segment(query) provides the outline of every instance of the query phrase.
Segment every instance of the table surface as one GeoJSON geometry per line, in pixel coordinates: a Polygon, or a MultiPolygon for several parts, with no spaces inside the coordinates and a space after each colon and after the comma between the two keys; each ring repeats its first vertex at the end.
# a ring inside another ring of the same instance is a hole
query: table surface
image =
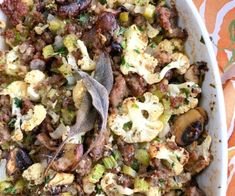
{"type": "Polygon", "coordinates": [[[229,147],[228,152],[229,158],[228,162],[229,166],[228,177],[228,185],[227,196],[235,196],[235,0],[193,0],[199,11],[206,25],[214,46],[214,50],[216,55],[223,85],[225,100],[226,113],[227,117],[228,137],[228,143],[229,147]]]}

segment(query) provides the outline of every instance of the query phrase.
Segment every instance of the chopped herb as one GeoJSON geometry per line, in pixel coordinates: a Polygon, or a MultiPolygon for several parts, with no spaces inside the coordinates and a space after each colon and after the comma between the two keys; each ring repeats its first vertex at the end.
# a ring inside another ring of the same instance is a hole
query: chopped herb
{"type": "Polygon", "coordinates": [[[205,40],[204,40],[203,36],[201,36],[200,41],[201,43],[205,44],[205,40]]]}
{"type": "Polygon", "coordinates": [[[90,15],[87,13],[82,13],[84,14],[80,14],[78,18],[79,23],[82,25],[84,25],[88,23],[90,19],[90,15]]]}
{"type": "Polygon", "coordinates": [[[15,127],[16,118],[12,118],[8,123],[8,127],[14,129],[15,127]]]}
{"type": "Polygon", "coordinates": [[[18,45],[21,41],[21,36],[19,32],[17,30],[15,33],[15,41],[18,45]]]}
{"type": "Polygon", "coordinates": [[[46,176],[44,180],[44,183],[47,184],[48,184],[51,179],[50,176],[46,176]]]}
{"type": "Polygon", "coordinates": [[[188,98],[190,94],[190,90],[186,88],[182,88],[181,90],[186,96],[186,98],[188,98]]]}
{"type": "Polygon", "coordinates": [[[15,187],[11,186],[9,187],[5,189],[4,189],[3,193],[6,194],[16,194],[16,190],[15,187]]]}
{"type": "Polygon", "coordinates": [[[177,154],[176,157],[179,162],[180,160],[180,158],[177,154]]]}
{"type": "Polygon", "coordinates": [[[128,122],[123,125],[123,129],[126,131],[129,131],[132,127],[132,122],[130,121],[128,122]]]}
{"type": "Polygon", "coordinates": [[[121,27],[120,27],[116,33],[117,36],[123,35],[125,33],[126,29],[127,28],[121,27]]]}
{"type": "Polygon", "coordinates": [[[17,106],[15,107],[21,108],[22,106],[22,100],[16,97],[14,99],[14,104],[17,106]]]}
{"type": "Polygon", "coordinates": [[[105,0],[99,0],[99,2],[103,5],[107,3],[107,1],[105,0]]]}
{"type": "Polygon", "coordinates": [[[164,179],[159,179],[159,183],[162,187],[164,185],[165,181],[164,179]]]}
{"type": "Polygon", "coordinates": [[[157,47],[156,43],[152,42],[149,46],[152,48],[156,48],[157,47]]]}
{"type": "Polygon", "coordinates": [[[55,51],[55,55],[59,54],[60,55],[67,55],[68,53],[68,51],[66,47],[63,47],[55,51]]]}
{"type": "Polygon", "coordinates": [[[171,165],[173,168],[175,165],[175,163],[173,161],[171,165]]]}
{"type": "Polygon", "coordinates": [[[139,169],[139,164],[137,160],[134,160],[131,165],[131,168],[135,170],[136,171],[140,170],[139,169]]]}
{"type": "Polygon", "coordinates": [[[140,51],[138,49],[134,49],[135,52],[139,54],[140,54],[140,51]]]}
{"type": "Polygon", "coordinates": [[[126,63],[125,58],[123,56],[121,60],[121,65],[127,64],[126,63]]]}
{"type": "Polygon", "coordinates": [[[142,27],[138,26],[138,30],[141,32],[145,31],[144,30],[142,27]]]}
{"type": "Polygon", "coordinates": [[[157,136],[154,140],[158,142],[161,142],[160,138],[158,137],[157,136]]]}
{"type": "Polygon", "coordinates": [[[121,46],[124,50],[127,46],[126,41],[122,41],[121,44],[121,46]]]}
{"type": "Polygon", "coordinates": [[[133,106],[131,107],[138,109],[139,108],[137,104],[135,103],[131,105],[133,106]]]}

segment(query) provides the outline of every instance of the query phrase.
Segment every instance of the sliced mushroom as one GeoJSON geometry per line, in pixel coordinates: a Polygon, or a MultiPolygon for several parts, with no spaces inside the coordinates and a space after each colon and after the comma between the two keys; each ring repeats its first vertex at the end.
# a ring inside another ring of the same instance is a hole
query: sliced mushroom
{"type": "Polygon", "coordinates": [[[176,118],[176,119],[173,124],[173,134],[175,135],[177,144],[183,146],[191,144],[192,142],[197,140],[202,133],[204,129],[204,125],[206,124],[207,120],[207,116],[206,112],[203,108],[199,107],[198,108],[192,109],[180,116],[176,118]]]}
{"type": "Polygon", "coordinates": [[[64,147],[63,153],[61,157],[53,162],[52,164],[52,168],[57,171],[69,171],[75,167],[77,165],[81,158],[83,154],[83,145],[81,144],[77,144],[67,143],[64,147]]]}
{"type": "Polygon", "coordinates": [[[15,149],[11,150],[8,157],[7,166],[6,165],[8,175],[12,175],[13,174],[17,171],[22,171],[29,167],[29,166],[33,164],[33,163],[31,159],[27,153],[23,150],[19,148],[13,148],[15,149]]]}
{"type": "Polygon", "coordinates": [[[186,81],[190,81],[195,83],[197,84],[199,83],[200,73],[200,72],[197,65],[193,64],[193,66],[192,64],[184,75],[184,77],[186,81]]]}

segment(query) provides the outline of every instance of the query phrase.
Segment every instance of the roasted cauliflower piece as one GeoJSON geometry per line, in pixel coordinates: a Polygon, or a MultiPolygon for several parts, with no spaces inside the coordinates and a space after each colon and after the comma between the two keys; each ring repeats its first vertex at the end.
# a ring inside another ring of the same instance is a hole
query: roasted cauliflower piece
{"type": "Polygon", "coordinates": [[[43,105],[35,105],[33,109],[34,110],[30,109],[27,114],[28,115],[23,116],[23,122],[21,126],[21,129],[27,131],[31,131],[37,126],[41,124],[42,122],[46,117],[46,110],[43,105]]]}
{"type": "Polygon", "coordinates": [[[34,101],[38,101],[40,99],[40,95],[35,91],[35,87],[46,78],[45,74],[42,72],[38,70],[33,70],[29,72],[28,72],[25,77],[24,81],[29,84],[28,89],[27,87],[27,92],[28,96],[30,99],[30,100],[34,101]]]}
{"type": "Polygon", "coordinates": [[[160,82],[164,77],[169,70],[173,69],[177,69],[179,74],[184,74],[190,66],[190,62],[187,56],[182,53],[176,52],[178,53],[173,53],[176,46],[174,46],[173,42],[166,40],[163,41],[161,45],[158,46],[158,50],[168,51],[170,54],[172,53],[172,62],[163,68],[159,73],[155,73],[155,68],[157,67],[158,63],[157,59],[145,52],[147,48],[148,42],[147,35],[141,32],[136,25],[131,25],[133,26],[129,27],[125,33],[126,44],[126,48],[124,50],[124,54],[122,62],[120,69],[123,74],[126,75],[130,72],[134,72],[143,77],[148,84],[152,84],[160,82]]]}
{"type": "Polygon", "coordinates": [[[22,65],[19,59],[19,57],[20,55],[18,51],[19,49],[18,45],[11,50],[5,54],[5,71],[8,75],[17,76],[24,76],[27,72],[27,67],[22,65]]]}
{"type": "Polygon", "coordinates": [[[113,195],[117,196],[128,195],[133,195],[135,191],[127,187],[124,187],[120,185],[118,185],[116,181],[117,175],[112,173],[106,173],[101,180],[101,182],[100,184],[102,189],[106,194],[107,195],[113,195]]]}
{"type": "Polygon", "coordinates": [[[86,47],[83,41],[79,40],[77,40],[77,46],[80,50],[82,54],[82,59],[80,60],[78,60],[78,65],[82,67],[80,68],[85,71],[92,71],[94,70],[96,65],[94,61],[91,59],[89,55],[86,47]]]}
{"type": "Polygon", "coordinates": [[[44,176],[43,176],[45,169],[45,167],[40,163],[36,163],[32,165],[25,170],[22,175],[26,180],[30,181],[34,184],[37,185],[42,184],[44,180],[44,176]]]}
{"type": "Polygon", "coordinates": [[[145,101],[143,102],[138,101],[135,97],[125,99],[119,112],[111,114],[108,120],[110,129],[117,135],[121,136],[125,142],[130,143],[142,142],[146,142],[150,141],[156,137],[163,129],[163,123],[159,119],[164,110],[163,105],[159,101],[158,97],[148,92],[144,94],[145,101]]]}
{"type": "Polygon", "coordinates": [[[4,91],[0,92],[0,95],[9,95],[12,99],[16,97],[21,99],[22,98],[27,98],[27,87],[28,87],[27,83],[26,83],[22,81],[15,81],[10,84],[4,89],[2,90],[4,91]]]}
{"type": "Polygon", "coordinates": [[[75,177],[74,174],[66,173],[56,173],[56,175],[49,181],[48,186],[53,187],[64,185],[68,185],[72,183],[73,183],[75,177]]]}
{"type": "Polygon", "coordinates": [[[185,165],[185,169],[194,175],[200,172],[208,166],[212,160],[212,155],[210,151],[210,148],[212,140],[211,136],[208,135],[203,142],[199,145],[195,142],[193,143],[189,146],[187,148],[190,154],[190,158],[188,163],[185,165]]]}
{"type": "Polygon", "coordinates": [[[198,85],[193,82],[184,82],[186,83],[176,84],[169,84],[168,89],[168,95],[171,97],[181,97],[185,100],[183,104],[180,106],[176,108],[173,108],[172,111],[173,114],[182,114],[197,106],[198,102],[198,98],[196,98],[201,91],[201,89],[198,85]]]}
{"type": "Polygon", "coordinates": [[[169,167],[171,167],[175,174],[176,175],[178,175],[182,173],[184,169],[184,165],[188,162],[189,156],[188,152],[183,148],[177,146],[174,141],[174,137],[173,139],[167,139],[165,143],[162,143],[155,141],[151,143],[149,150],[150,157],[167,161],[169,167]],[[171,143],[172,144],[174,144],[175,149],[170,148],[171,145],[167,145],[171,143]]]}

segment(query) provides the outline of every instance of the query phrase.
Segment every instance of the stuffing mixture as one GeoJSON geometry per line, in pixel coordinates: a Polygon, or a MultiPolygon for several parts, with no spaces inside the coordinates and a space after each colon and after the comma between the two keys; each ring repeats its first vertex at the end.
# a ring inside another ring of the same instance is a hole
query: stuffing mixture
{"type": "Polygon", "coordinates": [[[188,35],[186,30],[179,27],[177,11],[173,2],[166,4],[165,0],[4,0],[0,7],[7,19],[0,21],[1,34],[5,41],[5,49],[0,51],[0,195],[45,196],[53,195],[64,196],[83,195],[110,196],[133,195],[160,196],[204,196],[204,192],[198,187],[196,176],[209,166],[212,156],[210,151],[211,137],[205,128],[208,121],[207,113],[199,104],[203,79],[207,67],[205,62],[191,62],[185,52],[184,45],[188,35]]]}

